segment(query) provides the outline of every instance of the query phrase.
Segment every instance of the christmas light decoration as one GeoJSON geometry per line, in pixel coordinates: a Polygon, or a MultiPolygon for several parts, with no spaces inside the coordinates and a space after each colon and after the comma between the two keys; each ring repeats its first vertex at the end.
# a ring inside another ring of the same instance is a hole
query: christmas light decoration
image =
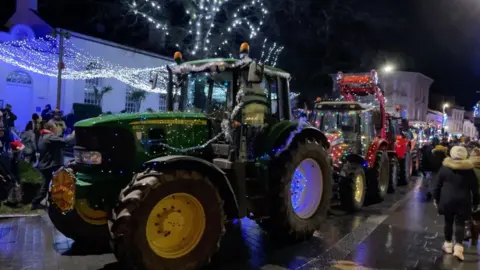
{"type": "Polygon", "coordinates": [[[269,66],[275,67],[277,63],[279,55],[280,55],[284,48],[283,46],[278,46],[276,42],[275,41],[271,47],[267,49],[267,44],[268,40],[266,39],[265,39],[262,46],[262,51],[260,59],[260,63],[261,62],[269,66]],[[264,53],[267,51],[268,49],[268,53],[264,53]]]}
{"type": "MultiPolygon", "coordinates": [[[[98,57],[91,56],[86,52],[76,47],[71,40],[65,40],[64,59],[61,64],[62,72],[62,78],[66,79],[81,80],[96,78],[113,78],[139,89],[151,92],[161,93],[165,93],[166,77],[161,75],[156,88],[152,90],[150,80],[152,72],[157,72],[163,75],[166,71],[164,67],[138,68],[128,68],[113,64],[98,57]],[[95,68],[86,68],[93,65],[95,68]]],[[[0,43],[0,60],[14,66],[19,67],[32,72],[52,77],[56,77],[58,72],[58,48],[57,39],[47,35],[45,38],[20,40],[0,43]]]]}
{"type": "MultiPolygon", "coordinates": [[[[182,49],[182,51],[192,57],[199,58],[207,58],[213,56],[220,56],[230,54],[233,52],[230,48],[235,47],[236,53],[236,46],[231,46],[227,48],[230,44],[229,40],[233,40],[239,35],[250,40],[257,37],[263,25],[268,12],[262,0],[189,0],[184,2],[184,6],[186,14],[189,18],[188,26],[186,31],[175,31],[175,36],[171,40],[176,40],[175,46],[182,49]]],[[[165,3],[160,3],[154,0],[133,0],[129,5],[132,12],[142,17],[151,25],[156,29],[167,35],[175,30],[175,26],[171,25],[168,8],[165,3]]]]}

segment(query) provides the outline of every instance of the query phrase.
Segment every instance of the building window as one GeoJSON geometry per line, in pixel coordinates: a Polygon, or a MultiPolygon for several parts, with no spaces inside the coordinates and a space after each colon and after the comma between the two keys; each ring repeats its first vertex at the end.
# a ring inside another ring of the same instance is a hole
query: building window
{"type": "Polygon", "coordinates": [[[128,85],[127,88],[126,93],[125,106],[125,110],[128,114],[129,113],[139,112],[141,103],[142,102],[134,99],[132,99],[131,94],[136,91],[138,91],[138,89],[136,89],[128,85]]]}
{"type": "Polygon", "coordinates": [[[85,104],[89,104],[101,106],[101,99],[97,97],[94,90],[92,89],[85,89],[84,96],[84,102],[85,104]]]}
{"type": "Polygon", "coordinates": [[[166,105],[166,94],[159,94],[159,111],[165,111],[167,110],[166,105]]]}
{"type": "Polygon", "coordinates": [[[21,84],[26,85],[31,85],[32,83],[32,79],[30,75],[26,72],[22,71],[14,71],[10,73],[9,73],[6,80],[9,83],[21,84]]]}

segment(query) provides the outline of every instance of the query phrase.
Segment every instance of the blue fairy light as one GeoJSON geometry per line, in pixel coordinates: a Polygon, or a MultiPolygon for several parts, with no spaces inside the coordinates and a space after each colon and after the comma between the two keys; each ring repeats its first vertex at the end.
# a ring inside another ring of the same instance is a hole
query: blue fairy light
{"type": "Polygon", "coordinates": [[[307,183],[307,179],[306,178],[303,174],[301,170],[297,169],[296,169],[293,175],[293,178],[291,182],[290,187],[291,200],[292,206],[295,211],[301,206],[301,203],[302,195],[305,189],[307,183]]]}

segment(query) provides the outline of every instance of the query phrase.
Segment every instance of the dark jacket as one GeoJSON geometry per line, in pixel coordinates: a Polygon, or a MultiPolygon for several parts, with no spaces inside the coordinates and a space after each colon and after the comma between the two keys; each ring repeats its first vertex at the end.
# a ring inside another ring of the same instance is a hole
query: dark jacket
{"type": "Polygon", "coordinates": [[[431,171],[431,161],[432,151],[434,148],[432,144],[426,144],[420,149],[421,165],[420,163],[422,171],[431,171]]]}
{"type": "Polygon", "coordinates": [[[443,162],[443,165],[437,175],[436,184],[433,192],[434,198],[437,203],[439,214],[448,215],[461,215],[467,218],[471,216],[472,207],[477,207],[479,203],[479,186],[474,172],[472,163],[468,160],[454,160],[450,158],[446,158],[443,162]]]}
{"type": "Polygon", "coordinates": [[[440,145],[437,145],[431,152],[430,159],[429,157],[430,168],[431,172],[437,173],[440,169],[442,167],[442,163],[447,156],[447,154],[448,148],[444,146],[440,145]]]}
{"type": "MultiPolygon", "coordinates": [[[[479,183],[479,189],[480,187],[480,157],[470,157],[470,160],[474,168],[474,171],[477,178],[477,182],[479,183]]],[[[480,193],[480,190],[479,191],[480,193]]]]}
{"type": "Polygon", "coordinates": [[[36,153],[37,149],[36,142],[35,134],[32,129],[27,131],[23,132],[21,136],[21,141],[25,147],[22,152],[26,155],[31,155],[35,153],[36,153]]]}
{"type": "Polygon", "coordinates": [[[40,154],[39,158],[38,167],[41,170],[56,168],[63,166],[63,162],[64,158],[63,153],[63,148],[68,144],[74,144],[74,138],[69,139],[65,139],[54,134],[50,131],[44,129],[39,132],[41,133],[38,144],[38,149],[40,154]]]}

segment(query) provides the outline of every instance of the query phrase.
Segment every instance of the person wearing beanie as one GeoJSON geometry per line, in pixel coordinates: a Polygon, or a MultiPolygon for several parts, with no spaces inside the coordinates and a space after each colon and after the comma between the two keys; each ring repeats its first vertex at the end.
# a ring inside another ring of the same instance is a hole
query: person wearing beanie
{"type": "Polygon", "coordinates": [[[468,154],[466,148],[462,146],[453,146],[450,152],[450,157],[445,158],[437,175],[435,188],[433,189],[434,202],[440,215],[444,215],[445,224],[444,225],[444,231],[445,241],[442,248],[445,252],[449,254],[453,253],[456,258],[463,261],[464,257],[463,253],[464,249],[463,245],[463,241],[465,237],[465,222],[470,219],[472,212],[472,208],[477,208],[479,203],[479,185],[476,178],[471,161],[467,159],[468,154]],[[453,245],[453,234],[455,230],[455,245],[453,245]]]}

